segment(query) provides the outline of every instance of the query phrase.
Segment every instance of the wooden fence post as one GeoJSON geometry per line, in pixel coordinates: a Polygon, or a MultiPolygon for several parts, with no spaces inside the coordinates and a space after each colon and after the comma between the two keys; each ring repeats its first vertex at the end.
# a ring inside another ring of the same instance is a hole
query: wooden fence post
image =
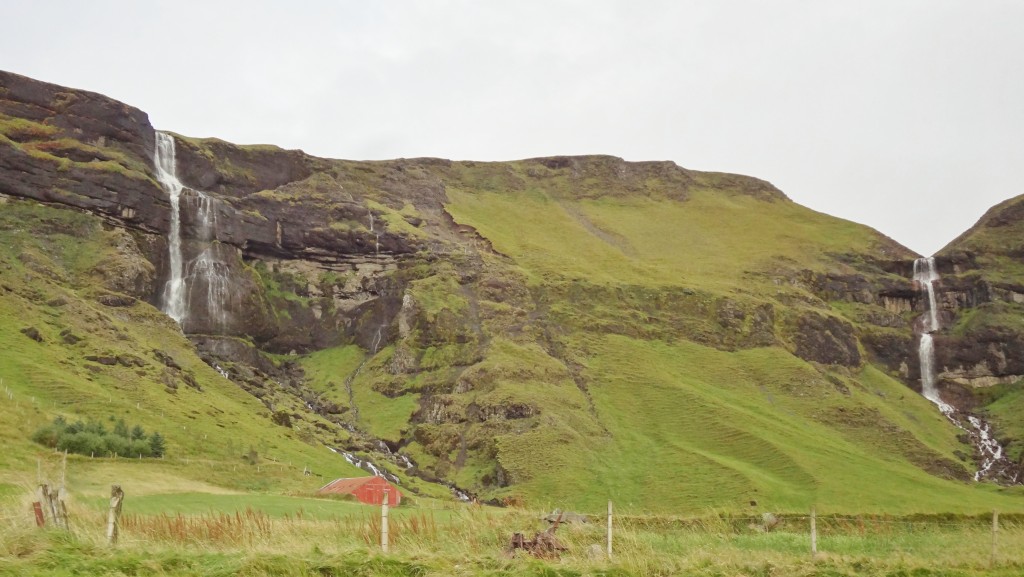
{"type": "Polygon", "coordinates": [[[45,519],[42,508],[41,504],[38,500],[32,503],[36,522],[38,527],[45,527],[45,519]]]}
{"type": "Polygon", "coordinates": [[[997,545],[998,523],[998,511],[993,509],[992,524],[992,547],[990,563],[991,567],[995,565],[997,560],[997,545]]]}
{"type": "Polygon", "coordinates": [[[810,526],[811,548],[811,553],[812,559],[815,559],[817,554],[817,541],[816,518],[816,511],[814,507],[812,507],[810,517],[810,526]]]}
{"type": "Polygon", "coordinates": [[[59,498],[59,493],[55,496],[56,502],[56,507],[58,512],[59,518],[57,525],[67,531],[70,531],[69,521],[66,506],[63,499],[59,498]]]}
{"type": "Polygon", "coordinates": [[[613,545],[613,539],[612,535],[613,527],[613,507],[612,502],[610,499],[608,502],[607,529],[607,556],[610,560],[612,557],[613,545]]]}
{"type": "Polygon", "coordinates": [[[118,525],[122,507],[124,493],[119,485],[111,485],[111,491],[110,506],[108,514],[107,531],[107,539],[109,545],[113,545],[117,542],[119,530],[118,525]]]}
{"type": "Polygon", "coordinates": [[[40,490],[43,503],[51,521],[54,525],[58,527],[60,526],[57,508],[55,502],[55,496],[47,484],[40,485],[40,490]]]}
{"type": "Polygon", "coordinates": [[[389,491],[384,489],[383,494],[381,516],[381,547],[383,552],[386,553],[389,551],[389,532],[388,519],[389,491]]]}
{"type": "Polygon", "coordinates": [[[48,505],[46,501],[46,494],[45,485],[40,482],[38,486],[37,493],[38,501],[37,501],[40,505],[40,516],[42,516],[42,524],[39,526],[44,526],[46,522],[46,516],[44,512],[48,505]]]}

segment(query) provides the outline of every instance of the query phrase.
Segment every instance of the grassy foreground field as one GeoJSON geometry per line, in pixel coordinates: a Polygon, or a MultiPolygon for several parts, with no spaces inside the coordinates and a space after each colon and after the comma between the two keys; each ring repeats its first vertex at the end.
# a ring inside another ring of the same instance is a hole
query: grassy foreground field
{"type": "Polygon", "coordinates": [[[605,517],[597,516],[585,525],[563,525],[556,533],[567,549],[560,559],[539,560],[521,553],[513,558],[502,553],[513,531],[523,531],[528,537],[545,526],[537,512],[458,505],[392,508],[390,520],[391,551],[382,554],[379,547],[379,509],[350,503],[293,497],[287,504],[280,497],[246,496],[194,496],[208,507],[206,513],[154,514],[161,506],[151,499],[127,497],[119,544],[108,547],[103,534],[105,515],[99,503],[78,503],[71,507],[71,532],[35,529],[25,503],[8,495],[0,512],[0,575],[78,575],[401,576],[483,575],[492,576],[620,576],[697,575],[702,576],[845,575],[926,576],[1020,575],[1024,567],[1024,517],[1003,515],[994,544],[989,516],[923,516],[905,517],[818,515],[818,556],[811,557],[807,514],[781,515],[779,525],[765,533],[760,517],[708,513],[703,517],[615,516],[613,558],[604,555],[605,517]],[[256,508],[232,510],[242,504],[256,508]]]}

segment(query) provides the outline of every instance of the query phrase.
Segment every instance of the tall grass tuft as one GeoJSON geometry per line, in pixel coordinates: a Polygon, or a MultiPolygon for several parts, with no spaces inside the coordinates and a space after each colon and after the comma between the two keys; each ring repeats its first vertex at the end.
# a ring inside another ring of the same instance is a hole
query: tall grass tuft
{"type": "Polygon", "coordinates": [[[218,546],[250,546],[269,540],[273,535],[273,523],[266,513],[248,508],[242,512],[237,512],[233,515],[224,513],[193,516],[163,514],[154,516],[128,515],[122,517],[121,526],[126,535],[151,541],[167,541],[178,544],[189,543],[218,546]]]}

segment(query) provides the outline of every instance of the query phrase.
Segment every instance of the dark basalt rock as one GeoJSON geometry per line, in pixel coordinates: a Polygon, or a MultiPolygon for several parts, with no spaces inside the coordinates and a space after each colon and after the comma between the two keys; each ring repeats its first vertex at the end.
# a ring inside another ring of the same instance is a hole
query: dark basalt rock
{"type": "Polygon", "coordinates": [[[173,357],[164,351],[154,348],[153,353],[155,359],[167,367],[172,369],[179,370],[182,368],[173,357]]]}
{"type": "Polygon", "coordinates": [[[854,367],[860,365],[861,359],[853,326],[849,323],[836,317],[809,312],[800,316],[797,320],[793,342],[795,347],[794,354],[805,360],[826,364],[833,364],[854,367]]]}
{"type": "Polygon", "coordinates": [[[96,300],[100,303],[109,307],[128,307],[133,305],[138,301],[134,298],[126,295],[108,294],[102,294],[96,300]]]}
{"type": "Polygon", "coordinates": [[[881,331],[864,331],[860,336],[860,341],[864,346],[870,359],[888,368],[891,373],[900,375],[914,390],[919,390],[919,371],[918,344],[916,338],[907,332],[881,331]]]}
{"type": "MultiPolygon", "coordinates": [[[[0,194],[68,205],[92,211],[122,226],[165,235],[170,228],[170,205],[166,193],[155,179],[152,166],[155,132],[144,112],[102,95],[41,82],[12,73],[0,72],[0,113],[31,121],[35,130],[44,132],[3,146],[0,156],[0,194]],[[45,148],[45,154],[34,151],[45,148]]],[[[390,231],[375,235],[332,229],[331,222],[365,219],[366,208],[353,202],[296,204],[252,194],[309,178],[314,166],[324,170],[326,161],[302,153],[271,147],[242,147],[216,140],[201,141],[205,151],[188,139],[176,138],[180,178],[185,185],[211,194],[220,199],[217,203],[217,240],[245,250],[247,254],[330,260],[340,254],[411,254],[420,247],[390,231]]],[[[187,199],[195,194],[186,190],[183,196],[182,229],[186,237],[195,232],[194,210],[189,210],[187,199]]]]}
{"type": "Polygon", "coordinates": [[[176,149],[179,166],[179,179],[201,190],[221,196],[238,198],[264,190],[270,190],[295,181],[303,180],[312,174],[311,164],[317,160],[298,150],[285,150],[274,146],[242,147],[216,139],[201,140],[203,151],[193,140],[177,139],[176,149]],[[230,171],[223,167],[231,167],[230,171]]]}
{"type": "Polygon", "coordinates": [[[1009,327],[981,327],[963,336],[936,335],[936,364],[940,371],[953,371],[980,376],[1014,376],[1024,375],[1024,336],[1009,327]]]}
{"type": "MultiPolygon", "coordinates": [[[[130,225],[152,231],[165,231],[168,227],[168,205],[163,191],[149,175],[132,170],[139,166],[148,166],[153,147],[154,132],[144,112],[102,95],[41,82],[12,73],[0,71],[0,113],[29,120],[47,128],[54,133],[45,137],[48,142],[43,154],[30,154],[30,147],[4,144],[0,158],[0,193],[69,205],[90,210],[108,218],[127,221],[130,225]],[[79,142],[81,146],[60,145],[61,138],[79,142]]],[[[29,141],[37,138],[25,136],[22,140],[29,141]]]]}
{"type": "Polygon", "coordinates": [[[60,334],[62,341],[66,344],[70,345],[74,345],[83,340],[82,338],[75,334],[69,329],[63,329],[60,334]]]}
{"type": "Polygon", "coordinates": [[[113,366],[119,363],[116,357],[105,355],[88,355],[84,356],[85,360],[97,363],[102,365],[109,366],[113,366]]]}

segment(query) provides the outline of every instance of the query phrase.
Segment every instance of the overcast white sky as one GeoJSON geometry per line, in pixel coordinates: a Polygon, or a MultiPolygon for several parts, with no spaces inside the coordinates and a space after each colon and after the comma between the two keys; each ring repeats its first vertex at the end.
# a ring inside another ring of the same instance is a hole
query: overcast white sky
{"type": "Polygon", "coordinates": [[[870,225],[920,253],[931,254],[974,223],[989,206],[1024,192],[1024,0],[761,0],[645,1],[587,0],[432,1],[180,2],[0,0],[5,23],[0,38],[0,68],[51,82],[101,92],[147,111],[155,127],[194,136],[214,136],[241,143],[271,143],[327,157],[362,159],[427,156],[482,160],[506,160],[545,155],[603,153],[635,160],[672,160],[686,168],[744,173],[769,180],[796,201],[820,211],[870,225]]]}

